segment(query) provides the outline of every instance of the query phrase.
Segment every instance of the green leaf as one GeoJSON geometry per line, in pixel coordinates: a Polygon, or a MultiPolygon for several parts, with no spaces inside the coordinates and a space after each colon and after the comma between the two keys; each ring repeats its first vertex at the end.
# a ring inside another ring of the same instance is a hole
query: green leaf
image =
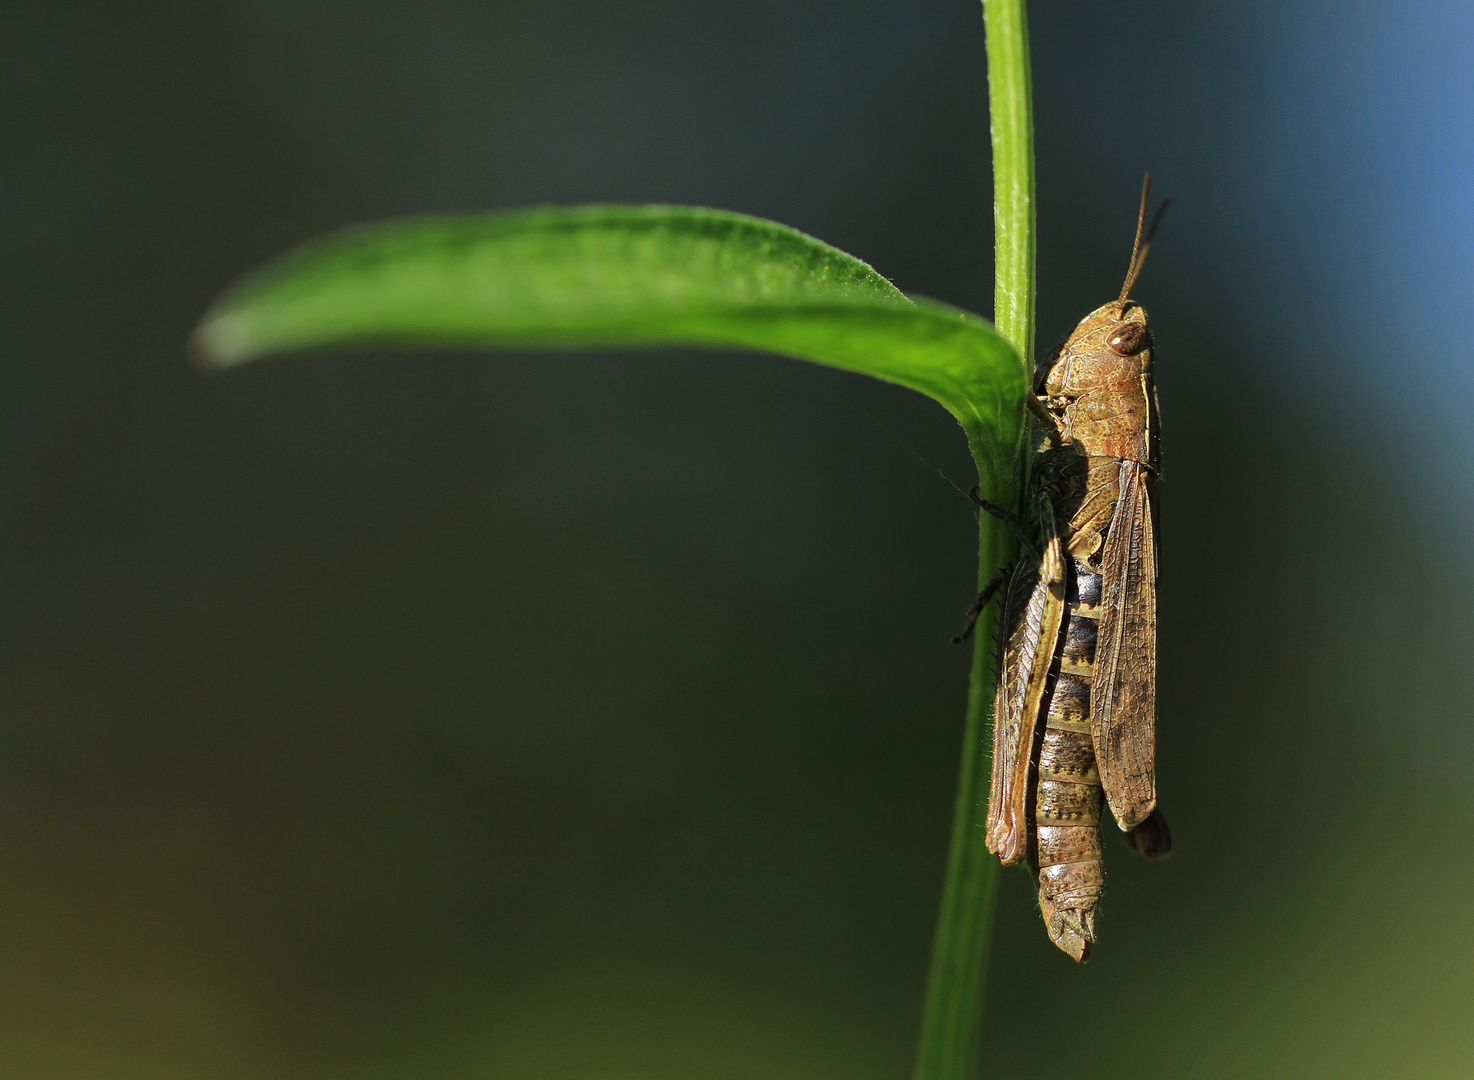
{"type": "Polygon", "coordinates": [[[982,467],[1010,487],[1021,436],[1026,375],[1014,350],[985,321],[940,303],[910,300],[865,263],[788,227],[743,215],[697,208],[594,206],[449,217],[412,218],[353,228],[303,246],[245,280],[215,304],[196,332],[194,346],[207,362],[221,367],[289,349],[364,344],[541,347],[688,345],[751,348],[785,354],[899,383],[933,397],[961,421],[982,467]]]}

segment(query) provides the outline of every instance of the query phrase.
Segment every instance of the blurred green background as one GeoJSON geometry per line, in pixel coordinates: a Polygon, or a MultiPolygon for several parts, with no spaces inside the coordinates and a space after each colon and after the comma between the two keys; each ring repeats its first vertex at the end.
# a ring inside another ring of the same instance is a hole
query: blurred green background
{"type": "MultiPolygon", "coordinates": [[[[950,816],[968,658],[948,642],[973,591],[975,531],[963,437],[939,407],[905,391],[775,357],[696,353],[593,355],[345,354],[272,361],[213,378],[187,367],[182,343],[205,305],[240,272],[325,228],[408,212],[608,200],[717,205],[787,221],[870,261],[905,289],[989,312],[991,228],[982,27],[976,0],[417,0],[9,0],[0,14],[0,996],[0,1074],[7,1078],[869,1079],[908,1076],[950,816]]],[[[1043,345],[1120,287],[1143,168],[1175,202],[1137,295],[1154,316],[1165,422],[1159,771],[1178,854],[1152,867],[1107,836],[1109,879],[1096,958],[1079,970],[1046,940],[1024,872],[1005,874],[985,1024],[991,1076],[1464,1077],[1474,1072],[1474,788],[1468,778],[1474,365],[1469,361],[1474,16],[1464,4],[1060,1],[1034,9],[1043,345]]]]}

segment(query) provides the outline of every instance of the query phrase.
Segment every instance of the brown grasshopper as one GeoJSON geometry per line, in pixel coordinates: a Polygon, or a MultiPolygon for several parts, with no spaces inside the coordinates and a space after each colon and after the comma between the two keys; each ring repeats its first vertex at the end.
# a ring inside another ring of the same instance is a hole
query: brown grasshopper
{"type": "Polygon", "coordinates": [[[971,621],[1001,586],[1000,647],[994,713],[994,753],[986,841],[1005,866],[1027,860],[1037,874],[1040,904],[1050,938],[1076,961],[1085,961],[1095,936],[1095,907],[1103,886],[1099,825],[1103,798],[1133,846],[1152,858],[1167,853],[1171,840],[1165,820],[1155,808],[1154,747],[1157,549],[1153,493],[1159,460],[1157,399],[1152,377],[1153,345],[1145,310],[1128,300],[1166,202],[1143,237],[1151,174],[1146,175],[1131,262],[1119,298],[1088,314],[1048,360],[1046,376],[1028,401],[1039,437],[1025,509],[1032,519],[1032,536],[1012,516],[978,499],[980,506],[1011,524],[1027,556],[995,576],[968,614],[971,621]]]}

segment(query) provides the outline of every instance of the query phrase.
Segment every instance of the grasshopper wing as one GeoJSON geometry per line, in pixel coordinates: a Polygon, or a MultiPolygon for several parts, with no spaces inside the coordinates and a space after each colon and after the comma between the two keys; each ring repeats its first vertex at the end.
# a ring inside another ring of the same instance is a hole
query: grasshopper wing
{"type": "Polygon", "coordinates": [[[1036,570],[1019,564],[1010,580],[1000,627],[999,675],[994,708],[994,752],[986,833],[987,847],[1007,866],[1024,860],[1028,847],[1027,800],[1033,752],[1050,667],[1057,656],[1064,619],[1066,574],[1061,545],[1047,502],[1041,500],[1040,517],[1046,542],[1041,564],[1036,570]]]}
{"type": "Polygon", "coordinates": [[[1156,652],[1156,595],[1157,564],[1148,470],[1140,462],[1122,461],[1119,474],[1119,495],[1102,552],[1102,579],[1101,615],[1091,688],[1092,735],[1100,777],[1108,805],[1122,830],[1129,830],[1146,819],[1155,806],[1154,747],[1156,652]]]}

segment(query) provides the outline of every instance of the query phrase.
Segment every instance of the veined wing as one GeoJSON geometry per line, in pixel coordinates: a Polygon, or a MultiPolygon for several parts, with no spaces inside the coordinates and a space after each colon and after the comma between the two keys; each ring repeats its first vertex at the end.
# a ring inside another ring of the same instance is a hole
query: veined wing
{"type": "Polygon", "coordinates": [[[1156,651],[1156,551],[1147,469],[1139,462],[1123,461],[1120,466],[1118,499],[1102,552],[1102,583],[1101,612],[1091,689],[1091,722],[1097,765],[1108,805],[1121,828],[1127,831],[1147,818],[1155,806],[1154,743],[1156,651]]]}

